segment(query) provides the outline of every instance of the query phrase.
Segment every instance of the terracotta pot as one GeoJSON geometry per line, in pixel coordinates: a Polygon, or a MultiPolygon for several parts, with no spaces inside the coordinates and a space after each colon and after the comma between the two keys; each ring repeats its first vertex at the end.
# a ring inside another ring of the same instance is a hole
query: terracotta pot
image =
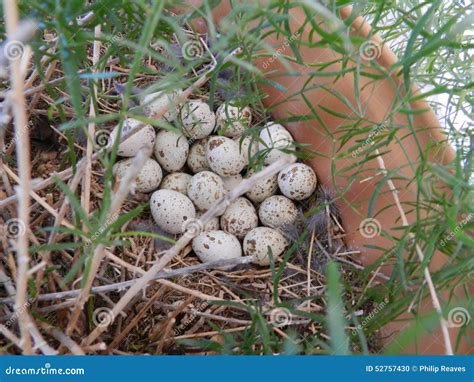
{"type": "MultiPolygon", "coordinates": [[[[337,174],[343,169],[360,162],[360,158],[349,156],[342,159],[334,159],[338,153],[337,137],[341,135],[340,129],[354,113],[335,95],[322,88],[313,88],[303,94],[312,106],[317,109],[324,126],[318,121],[298,122],[286,124],[297,141],[307,144],[320,155],[310,161],[323,185],[336,191],[336,195],[343,195],[339,202],[348,245],[362,251],[359,259],[363,265],[370,265],[384,252],[366,247],[390,248],[394,242],[379,235],[372,238],[363,237],[359,229],[362,220],[367,218],[369,201],[381,176],[380,164],[375,158],[343,176],[337,174]],[[348,117],[335,116],[325,112],[320,105],[348,117]],[[350,179],[356,172],[358,181],[349,183],[350,179]]],[[[414,162],[419,158],[419,144],[422,149],[437,146],[429,152],[431,161],[447,163],[454,159],[454,150],[446,143],[438,120],[428,104],[422,99],[411,104],[412,109],[425,110],[413,117],[417,140],[404,129],[397,135],[401,143],[394,141],[384,149],[383,162],[388,170],[399,169],[393,183],[398,191],[397,195],[409,224],[416,218],[407,203],[416,203],[416,185],[411,183],[415,169],[410,166],[410,160],[414,162]]],[[[302,96],[290,97],[308,86],[309,77],[307,73],[310,69],[304,65],[290,64],[298,76],[287,76],[288,70],[279,59],[260,58],[255,63],[270,79],[282,85],[285,92],[273,86],[261,85],[260,90],[267,95],[263,102],[272,112],[273,119],[283,119],[295,115],[310,115],[312,111],[302,96]]],[[[404,91],[404,86],[396,72],[389,77],[375,81],[361,75],[358,85],[364,118],[374,124],[384,123],[387,115],[392,112],[394,95],[404,91]]],[[[385,184],[375,204],[374,211],[381,211],[376,218],[382,229],[395,237],[400,236],[401,216],[389,187],[385,184]]],[[[399,352],[423,354],[444,354],[446,350],[442,334],[439,328],[400,348],[399,352]]],[[[322,85],[344,96],[355,106],[356,102],[353,73],[336,78],[322,76],[311,79],[311,85],[322,85]]],[[[340,55],[332,50],[323,48],[303,48],[299,51],[305,63],[337,62],[321,70],[327,72],[337,72],[341,70],[340,55]]],[[[414,314],[406,313],[396,321],[382,328],[382,337],[386,338],[385,343],[390,344],[396,334],[405,331],[408,324],[413,324],[414,314]]],[[[378,52],[374,59],[389,71],[397,59],[394,53],[375,35],[371,40],[378,52]]],[[[360,16],[352,21],[353,34],[366,38],[372,29],[360,16]]],[[[300,9],[293,8],[290,14],[294,17],[290,23],[291,30],[296,32],[305,16],[300,9]]],[[[212,13],[217,23],[228,14],[230,7],[228,2],[223,1],[212,13]]],[[[430,271],[440,269],[447,259],[442,253],[437,253],[431,260],[430,271]]],[[[286,41],[271,35],[265,42],[273,46],[275,50],[284,48],[286,41]]],[[[423,308],[416,314],[433,312],[432,298],[426,297],[422,304],[423,308]]],[[[407,126],[406,114],[396,113],[392,123],[407,126]]],[[[349,6],[341,10],[341,19],[348,19],[352,11],[349,6]]],[[[194,26],[199,30],[206,28],[203,20],[197,20],[194,26]]],[[[447,291],[436,291],[441,300],[447,300],[447,291]]],[[[450,329],[451,343],[455,343],[456,328],[450,329]]],[[[298,38],[307,39],[309,31],[307,27],[298,38]]],[[[468,348],[466,343],[457,353],[466,353],[468,348]]],[[[388,274],[392,269],[387,265],[380,270],[388,274]]],[[[349,147],[357,144],[355,139],[345,145],[349,147]]],[[[292,54],[289,48],[282,53],[288,56],[292,54]]],[[[369,70],[377,74],[377,68],[369,70]]]]}

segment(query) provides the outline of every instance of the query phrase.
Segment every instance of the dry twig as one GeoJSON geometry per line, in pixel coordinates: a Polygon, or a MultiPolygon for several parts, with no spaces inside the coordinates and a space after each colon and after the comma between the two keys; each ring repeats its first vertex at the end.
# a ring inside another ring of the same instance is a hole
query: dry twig
{"type": "MultiPolygon", "coordinates": [[[[20,341],[20,345],[24,353],[31,353],[31,342],[30,333],[28,329],[29,322],[27,297],[28,269],[30,257],[28,250],[28,240],[29,214],[30,202],[29,198],[30,188],[31,164],[29,138],[28,129],[25,128],[28,124],[25,102],[25,98],[23,93],[24,83],[24,73],[22,73],[21,66],[11,58],[9,67],[11,84],[12,88],[10,96],[11,103],[14,116],[16,149],[20,182],[17,192],[19,200],[18,205],[18,217],[24,229],[19,232],[16,249],[18,266],[17,271],[16,296],[15,309],[19,314],[19,323],[21,336],[20,341]]],[[[4,0],[4,11],[7,35],[10,40],[14,40],[22,30],[19,27],[19,15],[16,0],[4,0]]]]}
{"type": "MultiPolygon", "coordinates": [[[[108,222],[115,220],[123,203],[127,197],[135,180],[138,173],[144,165],[146,161],[150,156],[153,148],[149,145],[141,148],[135,157],[120,183],[119,188],[112,201],[107,217],[108,222]]],[[[71,318],[65,334],[70,335],[76,324],[80,313],[89,296],[90,290],[103,258],[105,246],[103,244],[99,244],[94,251],[89,272],[88,277],[79,297],[74,310],[71,315],[71,318]]]]}
{"type": "MultiPolygon", "coordinates": [[[[445,348],[446,355],[453,355],[453,350],[446,320],[444,319],[441,307],[434,284],[432,280],[430,271],[428,265],[425,265],[423,271],[425,280],[428,286],[433,306],[439,317],[445,348]]],[[[408,227],[409,223],[398,196],[398,191],[390,178],[387,178],[387,183],[393,197],[401,218],[403,227],[408,227]]],[[[409,237],[415,244],[415,249],[421,264],[424,264],[424,255],[422,250],[418,243],[415,242],[415,235],[411,232],[408,233],[409,237]]],[[[378,165],[386,177],[388,173],[383,159],[378,149],[375,150],[378,165]]]]}
{"type": "MultiPolygon", "coordinates": [[[[295,160],[295,159],[287,155],[251,177],[242,181],[240,185],[227,194],[216,204],[205,213],[200,219],[203,227],[214,217],[219,216],[233,200],[249,191],[254,185],[262,180],[272,176],[276,174],[295,160]]],[[[179,239],[173,247],[166,251],[159,261],[152,266],[141,278],[137,280],[134,284],[116,304],[112,310],[111,317],[116,317],[125,307],[129,303],[133,297],[149,284],[154,278],[158,272],[162,270],[168,263],[184,249],[197,233],[188,231],[179,239]]],[[[95,329],[84,341],[84,345],[90,345],[99,335],[105,331],[112,321],[95,329]]]]}

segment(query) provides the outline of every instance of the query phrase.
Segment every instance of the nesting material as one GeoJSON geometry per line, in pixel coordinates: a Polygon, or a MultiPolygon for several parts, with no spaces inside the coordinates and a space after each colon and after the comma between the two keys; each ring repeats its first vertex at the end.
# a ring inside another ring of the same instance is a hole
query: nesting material
{"type": "Polygon", "coordinates": [[[283,225],[279,231],[289,240],[291,244],[297,243],[295,254],[296,261],[300,263],[302,267],[306,268],[309,262],[312,269],[322,272],[328,260],[333,256],[339,253],[344,254],[348,249],[344,241],[345,233],[342,227],[339,210],[333,193],[324,187],[320,187],[307,199],[296,203],[298,211],[298,215],[294,223],[283,225]]]}
{"type": "MultiPolygon", "coordinates": [[[[199,218],[242,182],[256,173],[256,168],[245,168],[251,163],[269,165],[281,158],[290,156],[294,159],[293,137],[283,125],[273,122],[268,122],[260,128],[252,125],[252,110],[247,106],[238,106],[228,102],[218,106],[216,114],[203,99],[188,100],[184,105],[173,105],[163,117],[174,124],[179,132],[162,129],[155,133],[154,128],[148,125],[131,138],[120,144],[122,157],[137,151],[146,144],[154,142],[154,159],[150,159],[138,175],[136,190],[144,193],[153,192],[150,198],[150,210],[156,224],[161,231],[173,235],[183,234],[192,226],[194,238],[192,248],[200,260],[204,262],[241,257],[243,252],[257,265],[268,266],[272,260],[277,261],[289,246],[308,230],[323,229],[319,223],[312,228],[307,216],[308,206],[317,205],[318,198],[315,194],[318,179],[312,168],[300,162],[288,166],[279,173],[256,182],[245,195],[231,202],[220,216],[215,216],[204,225],[199,218]],[[175,117],[179,109],[179,118],[175,117]]],[[[145,111],[150,116],[159,112],[164,105],[177,99],[178,92],[170,94],[156,93],[144,97],[145,111]]],[[[125,159],[116,164],[114,170],[118,178],[124,172],[130,159],[125,159]]],[[[131,130],[139,124],[134,120],[126,120],[126,129],[131,130]]],[[[304,257],[305,247],[296,251],[297,258],[304,257]]],[[[330,244],[326,241],[319,241],[323,247],[330,244]]]]}

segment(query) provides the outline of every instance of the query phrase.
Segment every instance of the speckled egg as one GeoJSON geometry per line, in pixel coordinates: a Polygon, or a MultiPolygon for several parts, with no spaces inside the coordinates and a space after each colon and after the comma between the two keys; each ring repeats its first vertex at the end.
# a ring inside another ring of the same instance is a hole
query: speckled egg
{"type": "Polygon", "coordinates": [[[199,210],[206,211],[219,201],[226,193],[222,179],[217,175],[209,171],[202,171],[193,176],[189,183],[187,193],[189,197],[194,203],[199,210]]]}
{"type": "Polygon", "coordinates": [[[229,137],[233,138],[242,135],[251,124],[251,117],[252,117],[250,108],[246,106],[242,108],[231,104],[232,103],[224,103],[217,109],[216,114],[216,124],[219,134],[229,137]]]}
{"type": "MultiPolygon", "coordinates": [[[[246,197],[255,203],[259,203],[276,193],[278,189],[277,175],[275,175],[261,180],[257,183],[246,193],[246,197]]],[[[245,178],[250,178],[255,172],[253,171],[249,171],[245,178]]]]}
{"type": "MultiPolygon", "coordinates": [[[[151,159],[147,159],[147,160],[142,168],[138,173],[136,177],[136,191],[146,193],[156,190],[159,186],[162,179],[162,170],[159,164],[155,160],[151,159]]],[[[134,158],[130,158],[119,161],[113,167],[113,172],[114,176],[119,178],[123,178],[128,169],[132,164],[134,158]]]]}
{"type": "Polygon", "coordinates": [[[171,131],[162,130],[157,134],[154,149],[154,153],[157,160],[164,169],[169,172],[175,172],[180,170],[186,162],[189,150],[189,145],[186,137],[171,131]]]}
{"type": "Polygon", "coordinates": [[[161,182],[160,189],[168,189],[172,190],[186,194],[189,183],[192,177],[192,175],[186,173],[180,172],[172,173],[167,175],[161,182]]]}
{"type": "Polygon", "coordinates": [[[182,233],[186,222],[189,220],[195,219],[196,213],[194,205],[186,195],[176,191],[163,189],[154,192],[150,199],[150,208],[153,218],[160,229],[170,234],[177,234],[182,233]]]}
{"type": "Polygon", "coordinates": [[[239,197],[229,205],[220,219],[221,227],[224,231],[233,235],[240,239],[243,239],[247,233],[258,225],[258,217],[255,208],[249,200],[243,197],[239,197]]]}
{"type": "Polygon", "coordinates": [[[233,140],[239,145],[240,152],[241,154],[244,158],[245,165],[248,165],[251,158],[255,156],[258,153],[259,149],[259,144],[257,140],[252,141],[252,136],[248,135],[244,137],[238,137],[233,140]]]}
{"type": "MultiPolygon", "coordinates": [[[[150,125],[147,124],[139,129],[139,126],[144,124],[136,119],[128,118],[124,122],[121,133],[121,137],[125,137],[135,130],[137,132],[127,138],[119,144],[117,153],[119,156],[132,157],[136,155],[140,149],[146,144],[154,145],[156,134],[154,128],[150,125]]],[[[115,140],[118,134],[118,125],[112,132],[110,136],[111,141],[110,145],[115,140]]]]}
{"type": "Polygon", "coordinates": [[[167,121],[172,121],[176,118],[178,111],[178,96],[180,96],[183,90],[178,90],[170,93],[159,92],[151,93],[144,96],[141,103],[143,107],[145,115],[153,117],[161,108],[170,103],[169,109],[163,116],[167,121]]]}
{"type": "Polygon", "coordinates": [[[260,265],[265,266],[270,264],[270,257],[268,248],[270,247],[273,259],[276,260],[284,251],[288,245],[288,241],[277,231],[271,228],[265,227],[256,227],[246,235],[243,242],[243,248],[245,256],[252,256],[252,262],[260,265]]]}
{"type": "MultiPolygon", "coordinates": [[[[216,230],[220,230],[220,226],[219,217],[215,216],[205,225],[202,227],[202,231],[204,232],[216,230]]],[[[197,211],[196,214],[196,219],[198,219],[199,220],[204,213],[205,212],[199,211],[197,211]]]]}
{"type": "Polygon", "coordinates": [[[315,190],[317,185],[317,178],[312,168],[302,163],[295,163],[282,170],[278,175],[278,184],[281,191],[285,196],[293,200],[302,200],[310,197],[315,190]]]}
{"type": "Polygon", "coordinates": [[[243,178],[241,174],[237,174],[227,177],[221,177],[223,181],[226,191],[229,192],[238,186],[242,182],[243,178]]]}
{"type": "Polygon", "coordinates": [[[245,166],[245,161],[243,155],[241,155],[238,144],[229,138],[220,136],[209,137],[207,148],[207,157],[210,168],[218,174],[225,177],[235,175],[241,172],[245,166]]]}
{"type": "Polygon", "coordinates": [[[279,228],[286,224],[290,224],[294,223],[298,215],[298,211],[295,203],[286,197],[281,195],[275,195],[266,199],[260,204],[258,213],[261,223],[265,226],[273,228],[279,228]]]}
{"type": "Polygon", "coordinates": [[[181,120],[183,125],[184,133],[189,137],[193,139],[201,139],[210,135],[213,131],[215,126],[216,120],[215,114],[210,108],[208,104],[200,100],[193,100],[184,104],[181,110],[181,120]]]}
{"type": "Polygon", "coordinates": [[[279,149],[292,149],[293,138],[286,128],[282,125],[271,122],[266,124],[260,133],[259,151],[265,151],[265,164],[270,164],[275,162],[281,158],[287,156],[292,156],[293,154],[283,152],[279,149]]]}
{"type": "Polygon", "coordinates": [[[206,170],[210,170],[209,164],[207,158],[207,143],[208,139],[204,138],[196,141],[191,146],[188,157],[187,162],[188,167],[194,174],[206,170]]]}
{"type": "MultiPolygon", "coordinates": [[[[235,236],[220,230],[205,232],[199,235],[193,240],[192,245],[193,250],[200,260],[204,263],[222,260],[225,260],[242,257],[242,250],[240,242],[235,236]]],[[[228,269],[228,267],[223,267],[220,269],[228,269]]]]}

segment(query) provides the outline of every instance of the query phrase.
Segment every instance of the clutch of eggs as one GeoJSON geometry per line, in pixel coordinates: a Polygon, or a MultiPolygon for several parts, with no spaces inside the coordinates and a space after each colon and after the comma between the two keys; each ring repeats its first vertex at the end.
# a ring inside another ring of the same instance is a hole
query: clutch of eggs
{"type": "MultiPolygon", "coordinates": [[[[154,158],[149,158],[136,177],[135,190],[144,193],[150,193],[150,208],[153,219],[162,231],[174,235],[182,234],[192,227],[192,232],[196,235],[192,243],[193,251],[202,262],[208,262],[250,256],[255,264],[266,266],[283,254],[290,242],[278,231],[283,225],[294,223],[298,215],[297,203],[310,197],[316,189],[318,179],[312,168],[300,162],[287,166],[278,174],[258,182],[244,195],[233,201],[222,214],[203,226],[199,220],[200,216],[219,201],[226,193],[238,186],[242,179],[254,174],[253,170],[245,170],[251,158],[260,155],[264,155],[264,163],[268,165],[285,156],[293,156],[289,152],[294,139],[283,125],[271,122],[262,127],[258,140],[244,134],[252,124],[252,112],[249,106],[240,106],[233,102],[222,103],[215,112],[201,99],[189,100],[181,105],[177,105],[179,90],[171,94],[158,92],[145,96],[141,102],[146,114],[151,117],[160,115],[176,127],[176,131],[160,129],[156,132],[154,127],[130,118],[125,120],[120,136],[127,138],[118,145],[118,156],[125,157],[114,165],[114,176],[121,179],[131,164],[132,158],[146,142],[154,145],[154,158]],[[168,104],[172,105],[164,115],[162,110],[168,104]],[[129,134],[136,129],[136,134],[129,134]]],[[[117,139],[118,127],[112,131],[111,139],[117,139]]]]}

